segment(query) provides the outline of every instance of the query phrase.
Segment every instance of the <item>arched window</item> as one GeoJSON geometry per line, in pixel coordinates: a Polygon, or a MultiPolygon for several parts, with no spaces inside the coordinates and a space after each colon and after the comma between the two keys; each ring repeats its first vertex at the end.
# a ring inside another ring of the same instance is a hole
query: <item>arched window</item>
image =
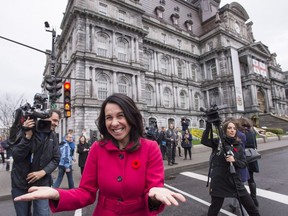
{"type": "Polygon", "coordinates": [[[196,81],[196,79],[197,67],[194,65],[192,65],[191,72],[191,79],[194,81],[196,81]]]}
{"type": "Polygon", "coordinates": [[[163,75],[168,75],[168,58],[164,56],[163,56],[160,62],[161,62],[161,73],[165,74],[163,75]]]}
{"type": "Polygon", "coordinates": [[[177,63],[177,69],[178,77],[180,78],[184,78],[184,66],[183,68],[184,65],[182,61],[180,60],[178,60],[177,63]]]}
{"type": "Polygon", "coordinates": [[[119,93],[121,93],[127,95],[128,95],[128,85],[125,79],[121,78],[118,83],[118,89],[119,93]]]}
{"type": "Polygon", "coordinates": [[[146,51],[145,53],[144,51],[143,61],[145,70],[150,71],[152,70],[152,55],[151,53],[146,51]]]}
{"type": "Polygon", "coordinates": [[[128,61],[128,41],[123,38],[120,38],[118,41],[118,60],[123,61],[128,61]]]}
{"type": "Polygon", "coordinates": [[[213,63],[210,65],[210,69],[212,77],[211,78],[213,79],[217,77],[217,68],[215,63],[213,63]]]}
{"type": "Polygon", "coordinates": [[[98,85],[97,83],[98,91],[98,97],[100,100],[104,100],[108,97],[109,93],[109,82],[106,76],[102,75],[101,75],[98,80],[98,85]]]}
{"type": "Polygon", "coordinates": [[[169,88],[165,88],[163,92],[163,105],[168,108],[172,107],[171,106],[172,101],[172,97],[171,90],[169,88]]]}
{"type": "Polygon", "coordinates": [[[152,86],[148,85],[147,84],[145,90],[146,102],[148,106],[152,106],[153,104],[153,90],[152,86]]]}
{"type": "Polygon", "coordinates": [[[181,91],[180,94],[180,108],[181,108],[185,109],[187,106],[187,95],[185,91],[181,91]]]}
{"type": "Polygon", "coordinates": [[[97,35],[97,40],[98,38],[96,45],[97,43],[97,54],[100,56],[105,57],[109,57],[109,38],[107,34],[101,33],[97,35]]]}
{"type": "Polygon", "coordinates": [[[199,111],[200,107],[200,97],[198,93],[197,92],[194,96],[194,109],[197,111],[199,111]]]}

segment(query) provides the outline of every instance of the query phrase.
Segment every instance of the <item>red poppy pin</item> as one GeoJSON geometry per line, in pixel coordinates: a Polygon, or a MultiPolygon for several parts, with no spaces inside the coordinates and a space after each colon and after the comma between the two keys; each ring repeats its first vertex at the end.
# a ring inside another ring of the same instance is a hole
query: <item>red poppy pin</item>
{"type": "Polygon", "coordinates": [[[140,161],[136,159],[137,160],[133,160],[132,162],[132,166],[134,169],[138,169],[140,166],[140,161]]]}
{"type": "Polygon", "coordinates": [[[233,149],[234,152],[238,152],[239,151],[235,146],[233,149]]]}

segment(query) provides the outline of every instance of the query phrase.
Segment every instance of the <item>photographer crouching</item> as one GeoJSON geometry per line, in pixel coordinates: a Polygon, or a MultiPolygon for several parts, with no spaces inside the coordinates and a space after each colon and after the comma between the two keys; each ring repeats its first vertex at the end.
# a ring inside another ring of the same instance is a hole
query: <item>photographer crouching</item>
{"type": "MultiPolygon", "coordinates": [[[[52,186],[52,179],[51,174],[58,166],[60,159],[59,142],[54,129],[58,126],[61,115],[60,111],[56,110],[44,110],[38,111],[36,107],[32,107],[28,104],[30,108],[27,110],[27,105],[25,108],[21,107],[19,118],[15,119],[14,125],[16,125],[13,132],[13,125],[11,129],[13,133],[17,134],[17,138],[10,140],[11,150],[12,148],[13,166],[11,175],[12,183],[12,199],[20,195],[26,194],[31,186],[52,186]],[[18,121],[24,117],[24,122],[18,121]],[[19,128],[19,130],[15,132],[15,128],[19,128]],[[25,114],[21,115],[21,110],[25,114]],[[39,115],[42,119],[38,120],[39,115]]],[[[27,216],[32,215],[31,206],[33,203],[33,215],[42,216],[46,216],[50,215],[48,200],[35,200],[31,202],[14,202],[14,206],[16,211],[17,216],[27,216]]]]}
{"type": "MultiPolygon", "coordinates": [[[[211,196],[211,204],[208,211],[208,216],[214,216],[218,214],[226,197],[236,197],[238,200],[244,207],[250,216],[260,216],[259,212],[252,199],[243,184],[238,170],[247,166],[246,160],[240,140],[237,136],[237,129],[236,124],[233,120],[227,121],[221,127],[221,121],[219,117],[217,106],[213,106],[210,110],[206,111],[203,107],[201,111],[205,112],[207,118],[205,131],[203,133],[201,141],[202,144],[212,148],[212,152],[210,158],[210,166],[208,176],[211,180],[209,191],[211,196]],[[213,124],[218,132],[218,138],[213,138],[213,124]]],[[[244,211],[241,208],[242,216],[244,211]]]]}

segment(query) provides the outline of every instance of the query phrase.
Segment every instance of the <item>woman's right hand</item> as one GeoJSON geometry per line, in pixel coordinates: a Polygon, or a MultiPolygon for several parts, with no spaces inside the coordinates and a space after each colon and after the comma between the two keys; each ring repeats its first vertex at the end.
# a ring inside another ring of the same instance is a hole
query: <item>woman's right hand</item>
{"type": "Polygon", "coordinates": [[[44,199],[59,200],[59,193],[56,189],[49,187],[43,187],[45,186],[39,187],[34,186],[30,188],[29,187],[28,193],[24,195],[19,196],[14,199],[14,201],[29,201],[33,200],[44,199]]]}

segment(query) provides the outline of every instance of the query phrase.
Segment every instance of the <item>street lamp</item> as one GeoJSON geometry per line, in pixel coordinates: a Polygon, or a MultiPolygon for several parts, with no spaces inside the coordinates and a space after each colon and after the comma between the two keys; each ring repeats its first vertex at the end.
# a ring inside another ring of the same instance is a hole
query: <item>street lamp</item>
{"type": "Polygon", "coordinates": [[[49,97],[51,104],[51,108],[55,109],[57,106],[56,107],[56,102],[59,97],[61,97],[62,94],[59,92],[58,91],[62,89],[62,78],[57,78],[55,72],[56,59],[55,52],[55,42],[56,32],[53,27],[51,31],[50,28],[50,26],[48,22],[46,20],[44,23],[46,31],[52,33],[52,48],[50,56],[50,61],[51,59],[50,66],[50,71],[51,77],[47,79],[46,80],[47,85],[46,88],[49,93],[49,97]]]}
{"type": "Polygon", "coordinates": [[[50,26],[48,22],[46,20],[44,23],[46,31],[52,33],[52,48],[50,58],[51,56],[51,64],[50,66],[51,76],[55,76],[55,59],[56,61],[55,52],[55,44],[56,32],[53,27],[51,31],[50,28],[50,26]]]}

